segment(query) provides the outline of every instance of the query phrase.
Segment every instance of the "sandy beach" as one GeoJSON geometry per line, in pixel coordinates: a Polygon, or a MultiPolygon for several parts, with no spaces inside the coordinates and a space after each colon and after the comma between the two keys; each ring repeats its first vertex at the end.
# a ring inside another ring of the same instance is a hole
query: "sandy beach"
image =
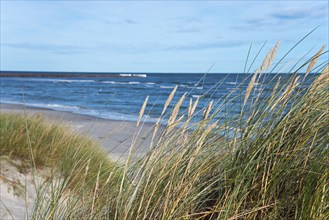
{"type": "Polygon", "coordinates": [[[135,156],[139,156],[146,152],[149,147],[153,123],[145,123],[136,128],[136,122],[108,120],[95,117],[75,114],[67,112],[57,111],[49,109],[29,107],[27,106],[15,104],[0,104],[0,111],[8,113],[17,113],[29,115],[40,115],[47,120],[69,126],[74,129],[78,133],[91,138],[97,142],[108,154],[111,159],[115,161],[124,159],[127,155],[128,151],[134,140],[134,146],[136,147],[135,156]]]}

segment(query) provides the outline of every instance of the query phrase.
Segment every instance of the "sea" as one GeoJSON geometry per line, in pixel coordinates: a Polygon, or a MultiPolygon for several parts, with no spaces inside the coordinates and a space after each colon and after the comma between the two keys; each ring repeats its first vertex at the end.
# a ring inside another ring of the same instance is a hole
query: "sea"
{"type": "MultiPolygon", "coordinates": [[[[195,120],[202,116],[204,108],[213,100],[213,109],[222,108],[216,117],[221,120],[224,120],[240,113],[241,109],[247,87],[250,81],[252,74],[232,74],[227,73],[215,74],[175,74],[171,73],[165,74],[146,73],[144,74],[119,74],[118,76],[108,77],[97,76],[97,77],[55,77],[0,77],[1,82],[0,99],[0,103],[17,104],[22,104],[32,107],[38,107],[78,114],[93,116],[106,119],[129,121],[137,121],[139,113],[145,99],[148,95],[148,102],[142,120],[146,122],[155,122],[161,114],[164,105],[168,97],[176,85],[178,86],[177,91],[167,111],[170,112],[183,94],[187,95],[181,106],[180,115],[186,114],[190,102],[199,99],[195,120]]],[[[272,91],[275,83],[280,76],[280,82],[285,83],[291,78],[291,74],[264,74],[256,85],[251,95],[250,100],[257,92],[257,90],[263,90],[263,96],[272,91]]],[[[163,116],[164,125],[169,116],[169,113],[163,116]]],[[[312,81],[313,80],[308,80],[308,84],[312,81]]]]}

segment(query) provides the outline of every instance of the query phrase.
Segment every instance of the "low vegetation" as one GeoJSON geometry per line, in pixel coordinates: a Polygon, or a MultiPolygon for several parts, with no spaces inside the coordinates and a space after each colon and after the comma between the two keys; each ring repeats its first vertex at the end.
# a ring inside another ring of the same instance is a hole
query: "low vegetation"
{"type": "Polygon", "coordinates": [[[93,178],[99,171],[101,179],[110,174],[115,167],[114,163],[110,161],[106,155],[95,143],[88,139],[74,133],[70,128],[51,122],[47,122],[39,115],[28,117],[22,114],[16,114],[0,113],[0,144],[1,142],[0,154],[20,161],[18,168],[23,172],[27,169],[53,168],[53,173],[60,172],[61,177],[66,179],[71,188],[84,179],[88,179],[93,178]],[[88,169],[86,176],[82,175],[82,170],[88,169]]]}
{"type": "MultiPolygon", "coordinates": [[[[177,87],[173,91],[164,106],[163,112],[150,135],[154,137],[148,153],[139,160],[133,159],[136,146],[132,145],[126,161],[122,168],[117,168],[96,148],[90,142],[55,125],[46,125],[39,117],[30,118],[1,114],[1,154],[7,154],[14,158],[28,159],[35,166],[53,166],[60,174],[65,176],[64,181],[51,181],[40,188],[33,215],[33,219],[202,219],[327,219],[329,215],[329,82],[328,62],[316,66],[317,59],[325,53],[323,48],[301,67],[306,67],[304,74],[299,74],[300,68],[295,69],[289,80],[282,82],[279,76],[273,78],[271,92],[264,92],[264,72],[270,68],[278,46],[277,44],[268,54],[260,67],[250,77],[247,89],[242,95],[241,113],[237,119],[217,121],[215,116],[223,113],[232,99],[229,95],[215,105],[219,107],[213,109],[214,104],[209,99],[209,104],[203,111],[202,118],[196,123],[191,120],[194,116],[198,100],[191,100],[189,108],[186,112],[180,111],[180,105],[186,97],[182,96],[173,109],[168,110],[177,87]],[[158,129],[167,110],[171,112],[166,128],[158,135],[158,129]],[[316,69],[320,73],[314,76],[311,83],[306,84],[308,74],[316,69]]],[[[141,116],[147,103],[147,99],[141,111],[141,116]]]]}

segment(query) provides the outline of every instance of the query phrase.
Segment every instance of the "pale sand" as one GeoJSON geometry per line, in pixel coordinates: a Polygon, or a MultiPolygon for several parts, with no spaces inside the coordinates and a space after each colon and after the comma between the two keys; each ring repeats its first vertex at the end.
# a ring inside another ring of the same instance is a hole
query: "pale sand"
{"type": "Polygon", "coordinates": [[[108,120],[95,117],[87,116],[41,108],[28,107],[23,105],[11,104],[0,104],[0,111],[10,113],[20,113],[28,115],[33,115],[37,114],[41,115],[46,119],[67,125],[71,127],[81,134],[90,137],[97,142],[102,147],[112,160],[116,161],[125,159],[129,150],[129,149],[133,142],[133,137],[138,137],[134,142],[134,146],[136,149],[135,156],[143,155],[149,148],[153,130],[152,128],[153,124],[151,123],[145,123],[136,128],[136,122],[124,121],[108,120]]]}
{"type": "Polygon", "coordinates": [[[26,172],[22,173],[17,169],[17,165],[21,162],[19,161],[10,159],[5,157],[1,157],[0,160],[0,198],[1,202],[0,207],[0,219],[31,219],[31,212],[33,208],[34,201],[36,198],[36,190],[35,186],[39,186],[46,180],[41,172],[43,172],[46,170],[41,170],[33,175],[30,169],[26,172]]]}
{"type": "MultiPolygon", "coordinates": [[[[112,160],[122,162],[126,158],[134,136],[138,137],[134,145],[136,148],[135,158],[145,154],[149,147],[153,130],[152,128],[153,124],[146,123],[141,127],[136,127],[136,122],[131,122],[108,120],[95,117],[86,116],[40,108],[27,107],[22,105],[10,104],[0,104],[0,111],[8,113],[19,113],[29,115],[42,115],[46,120],[70,126],[77,132],[85,136],[91,137],[94,140],[99,143],[112,160]]],[[[32,176],[31,172],[21,174],[13,163],[19,163],[19,161],[15,161],[4,158],[0,158],[0,206],[0,219],[21,219],[30,218],[30,216],[36,194],[32,181],[32,176]]],[[[42,182],[46,179],[41,175],[36,175],[38,182],[42,182]]]]}

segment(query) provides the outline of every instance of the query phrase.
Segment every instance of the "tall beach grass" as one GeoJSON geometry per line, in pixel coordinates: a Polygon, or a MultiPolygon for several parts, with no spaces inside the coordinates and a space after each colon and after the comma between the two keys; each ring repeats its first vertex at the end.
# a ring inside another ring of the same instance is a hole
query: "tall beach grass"
{"type": "MultiPolygon", "coordinates": [[[[176,87],[166,102],[162,113],[150,134],[153,138],[148,151],[142,158],[136,159],[133,154],[136,147],[132,144],[129,154],[124,164],[115,165],[94,147],[90,147],[90,142],[74,135],[63,132],[62,127],[45,125],[39,118],[28,118],[1,114],[1,142],[5,147],[1,149],[1,153],[13,157],[28,158],[34,167],[43,166],[56,167],[55,176],[59,174],[66,178],[54,179],[40,187],[39,194],[32,215],[33,219],[329,219],[329,81],[328,62],[317,65],[317,59],[327,53],[323,48],[305,63],[292,69],[291,79],[283,82],[278,75],[273,77],[271,92],[265,92],[264,78],[270,69],[279,43],[268,54],[261,65],[249,78],[247,90],[238,97],[227,96],[220,101],[212,100],[203,111],[203,115],[197,123],[193,119],[199,99],[191,100],[187,111],[180,111],[180,106],[187,95],[182,96],[173,109],[167,108],[175,95],[176,87]],[[236,97],[242,100],[240,116],[223,121],[217,121],[215,116],[226,114],[227,108],[236,97]],[[168,111],[171,115],[164,130],[158,131],[162,118],[168,111]],[[306,85],[307,75],[316,70],[318,74],[314,76],[313,82],[306,85]],[[302,68],[306,68],[306,74],[299,74],[302,68]],[[45,161],[43,155],[49,155],[45,161]]],[[[144,114],[144,109],[147,104],[147,97],[139,118],[144,114]]],[[[143,122],[138,121],[137,126],[143,126],[143,122]]]]}

